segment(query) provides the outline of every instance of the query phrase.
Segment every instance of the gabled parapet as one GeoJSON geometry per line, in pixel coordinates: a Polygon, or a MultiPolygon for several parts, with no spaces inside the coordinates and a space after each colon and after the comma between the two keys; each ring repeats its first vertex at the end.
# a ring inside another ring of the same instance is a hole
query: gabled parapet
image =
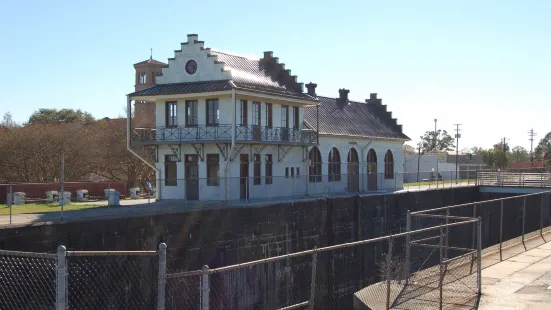
{"type": "Polygon", "coordinates": [[[273,52],[271,51],[264,52],[264,57],[259,60],[259,65],[263,67],[267,74],[275,81],[289,89],[302,93],[304,90],[304,84],[297,81],[297,76],[291,74],[291,69],[285,69],[285,64],[279,62],[279,57],[273,57],[273,52]]]}
{"type": "Polygon", "coordinates": [[[401,132],[402,132],[402,125],[397,123],[397,119],[392,117],[392,112],[388,111],[387,110],[387,106],[382,104],[382,99],[378,98],[377,97],[377,93],[371,93],[370,98],[365,100],[366,104],[370,105],[373,109],[373,110],[377,115],[379,117],[389,121],[392,124],[401,132]]]}

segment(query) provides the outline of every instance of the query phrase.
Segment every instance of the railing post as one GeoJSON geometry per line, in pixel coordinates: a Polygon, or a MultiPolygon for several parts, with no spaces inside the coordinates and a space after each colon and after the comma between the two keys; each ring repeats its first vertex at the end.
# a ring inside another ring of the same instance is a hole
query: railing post
{"type": "Polygon", "coordinates": [[[540,235],[543,239],[543,224],[544,206],[544,194],[541,194],[541,198],[540,213],[540,235]]]}
{"type": "Polygon", "coordinates": [[[391,267],[392,261],[393,243],[394,241],[392,235],[391,235],[389,239],[388,251],[386,259],[386,280],[387,284],[386,309],[389,310],[391,305],[390,303],[391,289],[391,273],[392,265],[391,267]]]}
{"type": "Polygon", "coordinates": [[[478,221],[476,222],[477,230],[477,279],[478,293],[479,297],[482,293],[481,282],[482,275],[481,274],[482,265],[481,263],[482,259],[481,255],[482,247],[482,242],[481,219],[482,218],[478,217],[478,221]]]}
{"type": "Polygon", "coordinates": [[[200,291],[201,289],[201,309],[204,310],[209,310],[210,292],[209,271],[209,267],[205,264],[202,269],[202,277],[200,291]]]}
{"type": "Polygon", "coordinates": [[[410,271],[411,265],[410,259],[411,253],[411,248],[410,250],[411,244],[410,245],[411,239],[411,234],[410,236],[411,227],[411,214],[410,210],[407,210],[406,219],[406,231],[407,235],[406,236],[406,272],[405,274],[406,278],[405,280],[406,286],[409,282],[410,271]]]}
{"type": "Polygon", "coordinates": [[[439,268],[439,309],[443,309],[443,277],[444,267],[443,263],[444,257],[444,242],[443,229],[441,224],[440,226],[440,231],[439,248],[440,252],[439,259],[440,257],[439,268]]]}
{"type": "Polygon", "coordinates": [[[525,226],[526,208],[526,197],[524,197],[523,200],[522,218],[522,243],[524,246],[525,242],[525,226]]]}
{"type": "MultiPolygon", "coordinates": [[[[472,236],[472,247],[474,250],[476,239],[476,226],[473,225],[472,236]]],[[[475,218],[476,218],[476,216],[477,204],[474,204],[473,211],[473,213],[472,217],[475,218]]]]}
{"type": "Polygon", "coordinates": [[[66,250],[65,246],[61,245],[57,247],[57,254],[56,277],[56,310],[63,310],[67,309],[67,277],[66,254],[66,250]]]}
{"type": "Polygon", "coordinates": [[[158,256],[158,278],[157,301],[157,310],[165,310],[165,303],[166,281],[166,251],[167,247],[166,243],[162,243],[159,245],[158,256]]]}
{"type": "Polygon", "coordinates": [[[500,205],[500,220],[499,245],[500,261],[502,261],[502,249],[503,231],[503,217],[504,205],[503,200],[501,200],[500,205]]]}
{"type": "Polygon", "coordinates": [[[316,275],[317,255],[317,247],[315,247],[312,256],[312,266],[311,285],[310,298],[309,305],[309,309],[312,310],[314,309],[315,297],[316,279],[316,275]]]}

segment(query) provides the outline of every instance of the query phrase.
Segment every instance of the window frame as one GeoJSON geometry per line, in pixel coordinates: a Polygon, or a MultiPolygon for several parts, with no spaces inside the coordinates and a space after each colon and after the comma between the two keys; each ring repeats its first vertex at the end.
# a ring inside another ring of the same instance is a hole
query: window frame
{"type": "Polygon", "coordinates": [[[165,157],[164,166],[165,170],[165,186],[177,186],[178,177],[177,173],[177,164],[178,160],[176,156],[171,154],[166,154],[165,157]],[[170,177],[166,174],[170,171],[174,173],[174,177],[170,177]]]}
{"type": "Polygon", "coordinates": [[[207,182],[207,186],[219,186],[220,184],[220,161],[219,159],[220,155],[218,154],[206,154],[207,182]],[[216,173],[216,177],[211,177],[211,173],[216,173]]]}
{"type": "Polygon", "coordinates": [[[260,127],[262,123],[261,120],[261,102],[255,101],[253,101],[252,104],[252,125],[254,126],[258,126],[260,127]]]}
{"type": "Polygon", "coordinates": [[[219,99],[217,98],[206,99],[206,126],[218,126],[219,124],[219,99]],[[211,110],[214,108],[216,112],[212,114],[213,119],[211,120],[210,115],[211,117],[211,110]],[[211,103],[214,106],[214,107],[211,107],[211,103]]]}
{"type": "Polygon", "coordinates": [[[269,128],[272,128],[273,126],[273,108],[272,103],[265,102],[265,111],[266,109],[265,116],[265,126],[269,128]]]}
{"type": "Polygon", "coordinates": [[[384,178],[387,179],[394,179],[394,158],[393,154],[391,150],[387,150],[387,152],[385,152],[384,163],[384,178]]]}
{"type": "Polygon", "coordinates": [[[315,183],[322,182],[322,162],[321,153],[317,147],[314,147],[310,150],[309,155],[310,164],[309,169],[309,182],[311,183],[315,183]],[[316,159],[320,161],[315,161],[316,159]]]}
{"type": "Polygon", "coordinates": [[[165,104],[165,127],[169,128],[173,128],[178,126],[177,107],[177,101],[166,101],[165,104]],[[171,117],[171,113],[173,113],[172,115],[171,117]]]}
{"type": "Polygon", "coordinates": [[[261,171],[261,154],[254,154],[253,157],[253,185],[260,185],[262,184],[261,171]]]}
{"type": "Polygon", "coordinates": [[[299,107],[293,106],[293,127],[294,129],[298,129],[300,125],[300,118],[299,107]]]}
{"type": "Polygon", "coordinates": [[[198,101],[196,100],[186,100],[185,103],[185,113],[186,127],[194,127],[198,126],[198,101]],[[190,106],[191,108],[191,112],[192,114],[190,118],[190,106]],[[190,123],[190,119],[194,121],[190,123]]]}
{"type": "Polygon", "coordinates": [[[273,160],[272,154],[265,154],[266,159],[265,166],[265,183],[266,185],[273,184],[273,163],[272,158],[273,160]]]}
{"type": "Polygon", "coordinates": [[[241,121],[241,125],[248,125],[248,101],[242,99],[241,102],[241,115],[240,113],[241,121]]]}
{"type": "Polygon", "coordinates": [[[281,127],[285,128],[289,128],[289,106],[287,105],[281,105],[281,127]]]}
{"type": "Polygon", "coordinates": [[[328,176],[329,182],[337,181],[341,181],[341,167],[342,163],[340,158],[340,154],[339,150],[335,147],[334,147],[329,151],[328,160],[328,176]]]}

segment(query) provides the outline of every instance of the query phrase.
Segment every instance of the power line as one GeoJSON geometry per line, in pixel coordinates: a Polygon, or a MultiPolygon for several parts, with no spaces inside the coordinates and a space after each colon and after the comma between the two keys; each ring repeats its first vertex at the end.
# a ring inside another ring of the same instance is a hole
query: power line
{"type": "Polygon", "coordinates": [[[531,147],[530,151],[531,161],[531,165],[533,168],[534,163],[533,146],[534,136],[538,135],[536,134],[532,128],[530,131],[531,132],[528,132],[530,139],[529,138],[531,147]]]}
{"type": "Polygon", "coordinates": [[[455,127],[456,125],[456,132],[455,136],[456,140],[456,159],[455,157],[456,164],[455,162],[456,168],[456,185],[458,182],[458,145],[459,139],[461,136],[459,126],[463,124],[454,124],[455,127]]]}

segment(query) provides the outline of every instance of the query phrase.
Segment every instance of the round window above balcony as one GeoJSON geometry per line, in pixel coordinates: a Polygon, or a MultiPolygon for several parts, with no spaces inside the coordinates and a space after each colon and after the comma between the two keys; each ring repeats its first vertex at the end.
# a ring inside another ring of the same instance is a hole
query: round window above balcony
{"type": "Polygon", "coordinates": [[[197,69],[197,65],[196,61],[192,60],[189,60],[186,64],[185,68],[187,73],[191,75],[195,73],[197,69]]]}

